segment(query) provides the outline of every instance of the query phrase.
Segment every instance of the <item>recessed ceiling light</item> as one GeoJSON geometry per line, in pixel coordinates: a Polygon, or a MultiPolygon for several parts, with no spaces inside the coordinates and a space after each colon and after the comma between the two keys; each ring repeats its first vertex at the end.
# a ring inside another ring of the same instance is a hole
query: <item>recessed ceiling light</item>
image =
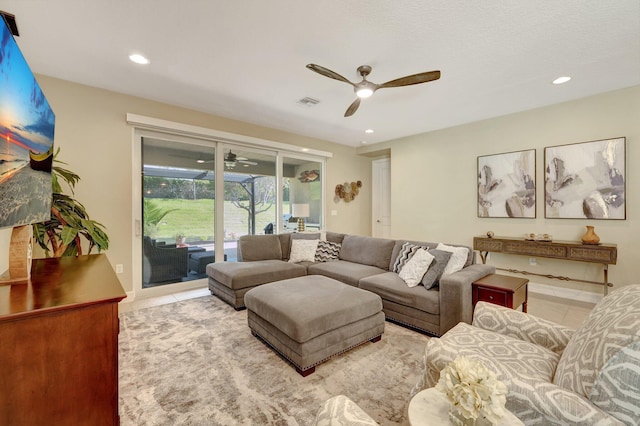
{"type": "Polygon", "coordinates": [[[364,130],[366,131],[364,132],[369,134],[374,132],[374,130],[372,129],[371,129],[364,130]]]}
{"type": "Polygon", "coordinates": [[[361,141],[361,144],[367,144],[367,141],[361,141]]]}
{"type": "Polygon", "coordinates": [[[571,80],[571,77],[567,76],[563,76],[553,80],[553,82],[552,83],[557,85],[565,83],[571,80]]]}
{"type": "Polygon", "coordinates": [[[205,163],[205,160],[199,159],[195,161],[200,164],[201,164],[205,163]]]}
{"type": "Polygon", "coordinates": [[[302,148],[301,151],[303,152],[307,152],[310,150],[307,148],[302,148]]]}
{"type": "Polygon", "coordinates": [[[133,54],[129,56],[129,59],[133,62],[143,65],[149,64],[149,60],[145,57],[139,54],[133,54]]]}

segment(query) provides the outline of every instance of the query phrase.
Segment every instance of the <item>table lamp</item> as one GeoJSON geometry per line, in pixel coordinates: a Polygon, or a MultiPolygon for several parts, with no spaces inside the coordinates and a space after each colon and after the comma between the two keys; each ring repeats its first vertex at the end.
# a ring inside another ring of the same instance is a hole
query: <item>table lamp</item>
{"type": "Polygon", "coordinates": [[[310,211],[309,204],[292,204],[292,215],[298,218],[298,232],[305,232],[305,223],[304,218],[309,217],[310,211]]]}

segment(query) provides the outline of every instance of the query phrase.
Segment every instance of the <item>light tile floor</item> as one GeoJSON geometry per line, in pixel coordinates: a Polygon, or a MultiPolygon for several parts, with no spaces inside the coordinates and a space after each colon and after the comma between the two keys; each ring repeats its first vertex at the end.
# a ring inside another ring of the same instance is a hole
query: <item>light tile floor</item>
{"type": "MultiPolygon", "coordinates": [[[[528,301],[528,313],[563,325],[575,329],[581,324],[595,305],[587,302],[578,301],[537,293],[529,292],[528,301]]],[[[207,287],[186,291],[163,296],[143,299],[138,299],[131,302],[121,302],[119,306],[119,312],[125,312],[160,305],[171,303],[198,297],[207,296],[213,297],[207,287]]]]}

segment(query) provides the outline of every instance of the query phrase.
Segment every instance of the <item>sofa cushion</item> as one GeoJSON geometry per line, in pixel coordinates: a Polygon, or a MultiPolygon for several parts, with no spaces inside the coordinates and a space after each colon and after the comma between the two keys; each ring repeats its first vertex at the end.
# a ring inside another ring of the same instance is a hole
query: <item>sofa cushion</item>
{"type": "Polygon", "coordinates": [[[426,250],[427,249],[419,248],[418,249],[402,268],[398,275],[409,287],[414,287],[421,283],[422,280],[434,258],[435,257],[426,250]]]}
{"type": "Polygon", "coordinates": [[[325,240],[319,240],[314,260],[317,262],[325,262],[334,260],[338,260],[340,251],[341,245],[340,243],[333,242],[325,240]]]}
{"type": "Polygon", "coordinates": [[[357,287],[359,282],[362,278],[384,273],[385,270],[373,266],[340,260],[323,263],[317,263],[309,265],[307,269],[309,275],[321,275],[335,279],[347,284],[357,287]]]}
{"type": "Polygon", "coordinates": [[[405,283],[398,275],[392,272],[385,272],[385,273],[362,278],[359,283],[360,288],[370,291],[377,294],[385,300],[391,301],[401,305],[408,306],[436,315],[440,314],[440,304],[439,291],[435,290],[426,290],[420,286],[410,288],[405,283]]]}
{"type": "Polygon", "coordinates": [[[466,247],[452,246],[441,243],[439,243],[435,249],[451,252],[452,254],[444,270],[442,275],[446,275],[460,271],[464,268],[468,259],[469,253],[469,249],[466,247]]]}
{"type": "Polygon", "coordinates": [[[242,261],[246,262],[268,260],[283,260],[283,255],[280,242],[278,235],[243,235],[238,241],[239,253],[242,261]]]}
{"type": "MultiPolygon", "coordinates": [[[[395,261],[402,246],[406,242],[407,242],[424,247],[429,249],[433,249],[437,247],[438,243],[434,242],[427,242],[411,240],[397,240],[392,251],[391,260],[393,262],[395,261]]],[[[449,244],[452,246],[457,247],[466,247],[468,250],[468,255],[464,267],[467,267],[475,262],[475,251],[471,247],[465,246],[461,246],[453,244],[449,244]]],[[[389,265],[389,270],[392,270],[393,264],[389,265]]]]}
{"type": "Polygon", "coordinates": [[[445,251],[433,249],[430,249],[429,252],[434,258],[429,267],[425,275],[423,276],[422,281],[423,286],[427,289],[430,289],[434,287],[439,284],[439,281],[447,265],[452,253],[445,251]]]}
{"type": "Polygon", "coordinates": [[[345,235],[340,252],[340,259],[346,261],[358,263],[364,265],[374,266],[381,269],[388,270],[391,259],[391,253],[395,244],[394,240],[380,238],[351,235],[345,235]]]}
{"type": "Polygon", "coordinates": [[[287,260],[289,259],[291,243],[291,236],[294,234],[289,233],[286,233],[282,234],[277,234],[278,238],[279,238],[282,252],[282,260],[287,260]]]}
{"type": "Polygon", "coordinates": [[[216,281],[225,286],[234,290],[251,287],[262,284],[306,275],[306,267],[298,264],[285,262],[280,260],[263,260],[265,261],[212,263],[206,266],[207,275],[216,281]]]}
{"type": "Polygon", "coordinates": [[[301,262],[305,261],[310,262],[314,262],[319,240],[315,239],[311,240],[303,239],[291,239],[291,249],[288,262],[301,262]]]}
{"type": "Polygon", "coordinates": [[[418,249],[423,248],[427,248],[426,246],[422,246],[414,244],[410,242],[404,242],[402,246],[395,259],[395,261],[392,257],[392,265],[390,268],[391,272],[399,273],[407,262],[411,259],[418,249]]]}
{"type": "Polygon", "coordinates": [[[345,234],[328,231],[325,233],[325,237],[327,241],[338,243],[342,243],[345,236],[345,234]]]}
{"type": "Polygon", "coordinates": [[[554,383],[559,386],[584,396],[588,398],[603,367],[623,348],[635,342],[640,341],[640,284],[621,288],[602,299],[572,336],[563,353],[557,368],[554,383]]]}

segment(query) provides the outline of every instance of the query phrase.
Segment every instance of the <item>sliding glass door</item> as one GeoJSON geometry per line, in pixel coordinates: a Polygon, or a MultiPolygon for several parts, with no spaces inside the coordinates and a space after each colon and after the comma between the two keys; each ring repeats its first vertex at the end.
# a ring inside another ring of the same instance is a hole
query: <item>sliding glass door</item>
{"type": "Polygon", "coordinates": [[[273,233],[276,226],[276,202],[277,198],[276,159],[276,154],[265,151],[252,150],[245,148],[229,146],[224,146],[224,241],[226,261],[237,261],[237,241],[241,236],[258,234],[273,233]]]}
{"type": "Polygon", "coordinates": [[[142,138],[142,253],[143,257],[142,274],[142,287],[147,288],[204,278],[206,264],[213,261],[214,246],[215,146],[203,145],[149,138],[142,138]]]}
{"type": "Polygon", "coordinates": [[[311,231],[323,229],[323,180],[324,160],[318,157],[265,147],[247,146],[224,141],[141,130],[134,159],[136,171],[134,204],[136,211],[134,258],[135,289],[143,290],[146,295],[158,295],[206,286],[206,265],[215,262],[237,262],[237,242],[242,235],[275,234],[289,232],[299,232],[303,229],[311,231]]]}

